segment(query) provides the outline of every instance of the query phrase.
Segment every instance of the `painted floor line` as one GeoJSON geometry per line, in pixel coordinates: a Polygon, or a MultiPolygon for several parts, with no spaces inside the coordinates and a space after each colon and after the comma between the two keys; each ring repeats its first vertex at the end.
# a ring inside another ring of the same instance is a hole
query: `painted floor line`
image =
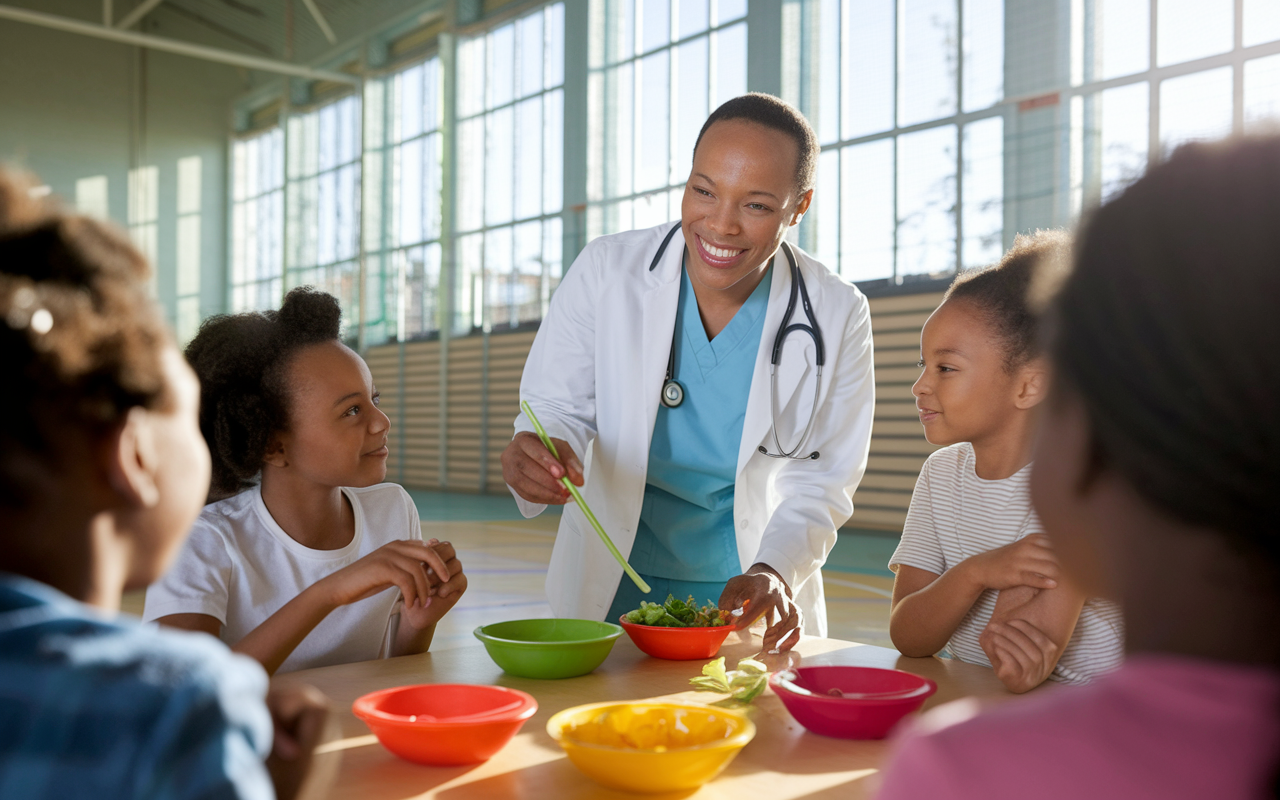
{"type": "Polygon", "coordinates": [[[824,574],[823,578],[824,582],[849,588],[859,589],[886,598],[892,598],[892,592],[881,588],[858,582],[830,577],[824,574]]]}

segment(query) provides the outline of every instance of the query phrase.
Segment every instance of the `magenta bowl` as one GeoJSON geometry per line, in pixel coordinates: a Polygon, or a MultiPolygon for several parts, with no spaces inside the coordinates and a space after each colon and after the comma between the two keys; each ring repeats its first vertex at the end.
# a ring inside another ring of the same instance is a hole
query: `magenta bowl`
{"type": "Polygon", "coordinates": [[[933,681],[899,670],[844,666],[815,666],[777,672],[770,677],[769,684],[795,719],[809,731],[826,736],[848,739],[883,739],[902,718],[918,709],[938,688],[933,681]]]}

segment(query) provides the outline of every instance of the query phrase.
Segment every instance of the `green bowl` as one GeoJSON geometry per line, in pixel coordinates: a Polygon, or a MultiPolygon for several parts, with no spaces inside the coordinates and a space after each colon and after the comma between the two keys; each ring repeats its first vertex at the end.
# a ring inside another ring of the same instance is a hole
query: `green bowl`
{"type": "Polygon", "coordinates": [[[606,622],[576,619],[529,619],[490,624],[476,628],[474,634],[484,645],[491,658],[508,674],[520,677],[543,679],[560,679],[584,675],[596,669],[610,653],[615,641],[623,632],[620,626],[606,622]]]}

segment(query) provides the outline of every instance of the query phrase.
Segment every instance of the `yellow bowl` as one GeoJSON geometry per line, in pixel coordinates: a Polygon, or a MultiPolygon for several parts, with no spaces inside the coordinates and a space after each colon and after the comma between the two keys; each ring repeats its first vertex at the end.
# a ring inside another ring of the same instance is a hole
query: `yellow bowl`
{"type": "Polygon", "coordinates": [[[755,735],[755,725],[742,714],[702,705],[658,702],[632,702],[628,703],[598,703],[569,708],[554,715],[547,723],[548,733],[562,746],[571,762],[589,777],[607,788],[646,793],[673,792],[697,788],[716,777],[755,735]]]}

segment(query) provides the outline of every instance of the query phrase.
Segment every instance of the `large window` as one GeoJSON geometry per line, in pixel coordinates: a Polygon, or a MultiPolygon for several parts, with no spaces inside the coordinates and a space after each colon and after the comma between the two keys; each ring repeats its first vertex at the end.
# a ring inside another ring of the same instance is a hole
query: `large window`
{"type": "Polygon", "coordinates": [[[801,241],[816,256],[850,280],[900,279],[908,275],[942,273],[991,261],[1003,247],[1003,144],[1004,14],[1000,0],[819,0],[811,10],[817,46],[810,62],[819,68],[817,99],[811,112],[822,146],[813,209],[802,224],[801,241]]]}
{"type": "Polygon", "coordinates": [[[461,332],[474,328],[499,329],[541,319],[561,274],[563,185],[564,5],[558,2],[479,36],[461,41],[458,46],[457,114],[456,255],[457,260],[454,329],[461,332]]]}
{"type": "Polygon", "coordinates": [[[728,99],[746,93],[747,33],[746,0],[594,0],[589,99],[588,239],[604,234],[656,225],[679,217],[683,186],[690,172],[695,139],[710,111],[728,99]]]}
{"type": "Polygon", "coordinates": [[[1234,0],[1157,0],[1154,25],[1151,0],[1086,0],[1075,7],[1076,40],[1072,56],[1071,144],[1072,212],[1110,197],[1142,174],[1151,159],[1166,157],[1181,144],[1272,127],[1280,105],[1280,6],[1272,0],[1242,0],[1243,17],[1237,27],[1234,0]]]}
{"type": "Polygon", "coordinates": [[[439,58],[433,58],[397,73],[390,79],[390,187],[391,209],[388,232],[391,246],[387,285],[388,310],[395,314],[394,333],[407,339],[429,334],[439,329],[441,247],[442,115],[442,79],[439,58]]]}
{"type": "Polygon", "coordinates": [[[282,298],[284,214],[283,190],[284,184],[284,135],[279,127],[234,142],[232,148],[232,190],[231,291],[230,304],[232,312],[277,308],[282,298]]]}
{"type": "Polygon", "coordinates": [[[285,270],[286,288],[309,284],[337,296],[343,306],[345,332],[354,330],[360,298],[359,283],[361,116],[361,99],[354,94],[314,110],[290,116],[288,126],[285,270]]]}

